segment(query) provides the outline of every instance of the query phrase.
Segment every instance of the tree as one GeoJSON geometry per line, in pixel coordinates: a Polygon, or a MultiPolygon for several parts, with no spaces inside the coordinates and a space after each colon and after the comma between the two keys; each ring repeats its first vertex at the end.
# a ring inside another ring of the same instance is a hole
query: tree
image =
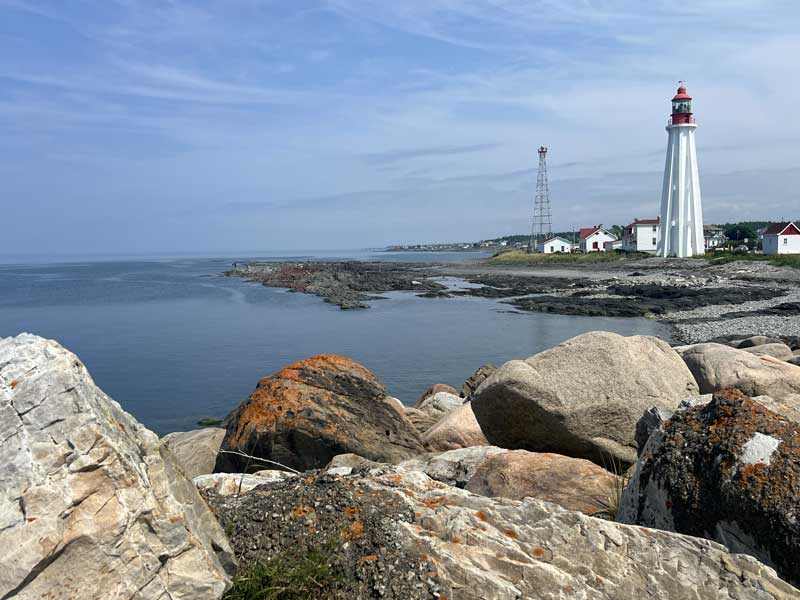
{"type": "Polygon", "coordinates": [[[618,239],[623,239],[624,229],[622,226],[618,225],[614,225],[608,230],[618,239]]]}
{"type": "Polygon", "coordinates": [[[745,239],[752,240],[757,239],[758,235],[756,229],[751,225],[747,223],[735,223],[725,225],[724,230],[725,235],[731,240],[738,241],[744,241],[745,239]]]}

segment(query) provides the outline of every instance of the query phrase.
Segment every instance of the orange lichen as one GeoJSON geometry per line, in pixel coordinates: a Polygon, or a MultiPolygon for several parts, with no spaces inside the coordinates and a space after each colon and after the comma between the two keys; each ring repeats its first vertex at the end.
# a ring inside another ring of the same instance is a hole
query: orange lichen
{"type": "Polygon", "coordinates": [[[475,514],[476,517],[482,521],[488,521],[488,514],[482,511],[477,511],[475,514]]]}
{"type": "Polygon", "coordinates": [[[13,390],[19,383],[19,381],[18,380],[14,380],[9,383],[9,385],[13,390]]]}
{"type": "Polygon", "coordinates": [[[508,529],[503,532],[505,535],[516,540],[517,536],[516,532],[510,529],[508,529]]]}
{"type": "Polygon", "coordinates": [[[361,557],[360,562],[362,565],[366,562],[373,562],[377,561],[377,557],[378,558],[376,554],[372,554],[365,556],[361,557]]]}
{"type": "Polygon", "coordinates": [[[342,539],[347,540],[354,540],[363,537],[364,533],[364,528],[363,524],[359,521],[354,521],[348,528],[341,533],[342,539]]]}
{"type": "Polygon", "coordinates": [[[313,512],[313,508],[303,505],[299,505],[290,512],[290,516],[294,518],[303,518],[307,516],[313,512]]]}
{"type": "Polygon", "coordinates": [[[544,554],[544,549],[540,547],[534,547],[531,552],[533,556],[537,558],[541,558],[544,554]]]}
{"type": "Polygon", "coordinates": [[[358,508],[352,507],[346,507],[344,511],[344,512],[346,516],[351,518],[358,514],[359,512],[358,508]]]}
{"type": "Polygon", "coordinates": [[[456,535],[453,535],[451,538],[451,542],[456,544],[460,544],[462,541],[460,537],[456,535]]]}

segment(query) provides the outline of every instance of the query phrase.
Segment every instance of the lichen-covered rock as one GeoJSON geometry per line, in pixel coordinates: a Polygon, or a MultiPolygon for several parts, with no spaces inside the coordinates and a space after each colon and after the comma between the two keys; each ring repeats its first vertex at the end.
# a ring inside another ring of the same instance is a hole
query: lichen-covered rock
{"type": "Polygon", "coordinates": [[[620,477],[587,460],[572,458],[550,453],[537,453],[520,450],[512,450],[491,456],[480,464],[464,489],[480,495],[520,500],[531,497],[553,503],[569,510],[579,511],[587,515],[608,514],[614,510],[615,497],[622,488],[620,477]]]}
{"type": "Polygon", "coordinates": [[[172,432],[162,438],[162,442],[168,447],[175,457],[181,470],[190,479],[202,475],[209,474],[213,472],[218,452],[225,434],[225,430],[221,428],[208,428],[184,432],[172,432]]]}
{"type": "Polygon", "coordinates": [[[323,473],[261,486],[238,499],[209,497],[223,522],[231,528],[231,538],[245,565],[255,560],[267,560],[285,553],[323,548],[339,577],[331,584],[331,598],[415,600],[446,597],[455,600],[628,600],[646,597],[655,600],[782,600],[797,599],[799,591],[777,577],[774,571],[748,556],[729,554],[724,547],[711,541],[596,519],[531,497],[521,501],[483,497],[432,480],[423,473],[399,467],[382,466],[358,475],[338,477],[323,473]]]}
{"type": "MultiPolygon", "coordinates": [[[[324,467],[337,454],[354,453],[369,459],[384,462],[398,462],[424,451],[417,432],[409,421],[401,416],[396,408],[386,401],[386,388],[375,375],[354,360],[334,355],[321,355],[297,362],[260,381],[256,389],[226,420],[226,434],[222,446],[222,451],[234,451],[279,463],[299,471],[324,467]]],[[[249,467],[252,459],[220,451],[215,470],[219,472],[239,472],[249,467]]]]}
{"type": "Polygon", "coordinates": [[[737,389],[750,396],[766,395],[776,397],[785,394],[800,394],[800,368],[769,356],[757,355],[721,344],[713,343],[703,343],[686,347],[680,354],[698,383],[701,393],[711,393],[729,389],[737,389]]]}
{"type": "Polygon", "coordinates": [[[797,423],[775,413],[737,391],[716,393],[711,402],[679,409],[651,435],[636,466],[634,475],[624,494],[619,521],[714,539],[725,545],[733,552],[749,554],[774,567],[784,578],[795,583],[800,582],[800,524],[797,517],[800,504],[800,431],[797,423]]]}
{"type": "Polygon", "coordinates": [[[439,421],[422,436],[422,442],[429,451],[440,452],[473,446],[487,446],[488,442],[482,432],[469,402],[459,406],[439,421]]]}
{"type": "Polygon", "coordinates": [[[480,386],[480,384],[497,370],[497,366],[492,364],[487,364],[478,368],[464,383],[460,394],[464,399],[469,399],[474,391],[480,386]]]}
{"type": "Polygon", "coordinates": [[[556,453],[591,460],[600,465],[610,460],[633,463],[636,458],[635,426],[641,414],[651,406],[673,410],[683,398],[697,393],[697,384],[678,354],[664,342],[654,337],[642,336],[625,337],[607,332],[591,332],[574,338],[526,360],[514,360],[505,364],[481,384],[472,396],[472,408],[484,434],[491,444],[507,448],[556,453]]]}
{"type": "Polygon", "coordinates": [[[459,394],[453,387],[446,384],[437,383],[431,386],[424,391],[417,399],[414,406],[415,408],[419,408],[425,400],[437,393],[443,392],[455,395],[459,394]]]}
{"type": "Polygon", "coordinates": [[[78,358],[53,341],[26,334],[0,340],[0,526],[0,597],[21,600],[64,598],[215,600],[221,597],[229,581],[224,567],[233,568],[233,555],[223,531],[191,482],[183,475],[170,451],[157,438],[97,387],[78,358]]]}
{"type": "Polygon", "coordinates": [[[419,434],[423,435],[435,425],[439,420],[439,416],[430,414],[422,411],[416,408],[406,407],[404,411],[404,415],[411,423],[419,434]]]}

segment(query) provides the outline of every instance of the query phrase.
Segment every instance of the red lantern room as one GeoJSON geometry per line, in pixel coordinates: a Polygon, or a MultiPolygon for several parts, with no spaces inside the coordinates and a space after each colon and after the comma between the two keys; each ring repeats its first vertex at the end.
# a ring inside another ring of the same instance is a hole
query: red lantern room
{"type": "Polygon", "coordinates": [[[685,86],[681,84],[677,91],[677,93],[672,99],[672,107],[671,124],[692,124],[694,121],[691,104],[692,98],[688,94],[685,86]]]}

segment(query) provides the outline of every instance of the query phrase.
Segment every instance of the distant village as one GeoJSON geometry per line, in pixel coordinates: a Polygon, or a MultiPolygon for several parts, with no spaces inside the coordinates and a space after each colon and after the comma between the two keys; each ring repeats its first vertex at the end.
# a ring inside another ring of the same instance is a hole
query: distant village
{"type": "MultiPolygon", "coordinates": [[[[581,252],[634,252],[655,254],[661,233],[660,218],[650,219],[637,219],[625,226],[616,225],[607,227],[600,224],[570,232],[558,232],[534,242],[536,252],[547,254],[581,252]]],[[[749,222],[720,225],[704,225],[703,230],[704,243],[706,252],[747,252],[768,254],[800,254],[800,227],[797,222],[749,222]]],[[[527,250],[531,243],[530,235],[511,235],[474,242],[423,244],[390,246],[387,251],[477,251],[527,250]]]]}

